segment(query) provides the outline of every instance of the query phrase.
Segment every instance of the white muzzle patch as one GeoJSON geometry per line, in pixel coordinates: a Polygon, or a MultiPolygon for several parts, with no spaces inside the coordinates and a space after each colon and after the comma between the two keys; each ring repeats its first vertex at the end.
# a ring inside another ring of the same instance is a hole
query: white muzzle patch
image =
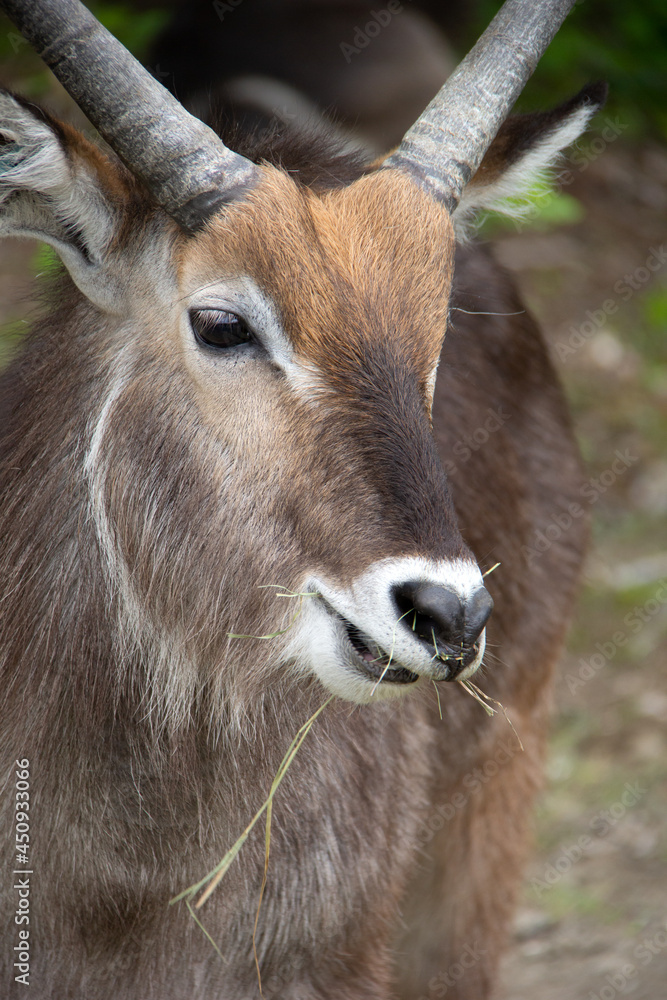
{"type": "MultiPolygon", "coordinates": [[[[358,703],[399,696],[421,677],[437,680],[446,679],[447,663],[435,648],[417,635],[411,627],[409,613],[401,615],[396,602],[395,591],[408,581],[443,587],[455,593],[463,604],[484,585],[480,570],[473,561],[434,561],[413,557],[383,560],[372,565],[347,588],[336,587],[319,577],[309,577],[302,590],[312,595],[304,598],[302,610],[290,634],[287,655],[304,670],[315,674],[327,689],[343,699],[358,703]]],[[[474,656],[455,676],[458,681],[473,675],[482,662],[485,646],[485,628],[477,638],[472,649],[474,656]]]]}

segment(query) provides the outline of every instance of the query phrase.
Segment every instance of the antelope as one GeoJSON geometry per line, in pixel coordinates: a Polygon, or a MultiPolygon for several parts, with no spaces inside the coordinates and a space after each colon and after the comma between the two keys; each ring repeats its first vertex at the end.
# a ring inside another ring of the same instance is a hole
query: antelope
{"type": "Polygon", "coordinates": [[[394,151],[371,162],[323,148],[301,153],[254,143],[252,160],[191,115],[75,0],[4,0],[2,5],[109,145],[103,149],[35,105],[4,91],[0,97],[1,234],[37,238],[55,247],[65,269],[48,290],[48,308],[0,382],[0,663],[3,697],[3,995],[58,1000],[243,1000],[260,995],[253,935],[264,997],[288,1000],[488,999],[494,990],[527,844],[531,801],[539,785],[552,672],[571,610],[587,532],[579,518],[536,555],[534,535],[576,501],[582,476],[567,410],[542,337],[509,278],[487,250],[461,238],[467,218],[520,192],[579,135],[604,98],[593,85],[553,112],[506,117],[573,0],[510,0],[394,151]],[[331,695],[276,795],[268,879],[254,932],[266,848],[259,825],[199,914],[208,938],[174,897],[214,867],[262,804],[292,736],[331,695]],[[489,718],[457,681],[474,677],[488,696],[503,702],[523,743],[523,753],[501,715],[489,718]]]}

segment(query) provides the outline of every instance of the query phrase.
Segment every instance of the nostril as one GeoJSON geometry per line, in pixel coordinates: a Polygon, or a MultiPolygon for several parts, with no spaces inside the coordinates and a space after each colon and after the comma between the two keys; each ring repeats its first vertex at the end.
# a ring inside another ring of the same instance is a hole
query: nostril
{"type": "Polygon", "coordinates": [[[469,645],[474,643],[486,625],[493,609],[494,605],[493,599],[487,590],[483,586],[473,594],[465,603],[465,643],[469,645]]]}
{"type": "Polygon", "coordinates": [[[442,586],[416,581],[409,581],[394,588],[394,598],[400,614],[407,627],[411,628],[420,638],[432,644],[459,644],[463,641],[465,622],[465,610],[462,601],[455,592],[442,586]]]}
{"type": "Polygon", "coordinates": [[[402,621],[421,639],[435,646],[472,647],[485,627],[495,604],[488,591],[482,586],[463,602],[457,593],[443,586],[417,581],[409,581],[394,588],[393,594],[402,621]]]}

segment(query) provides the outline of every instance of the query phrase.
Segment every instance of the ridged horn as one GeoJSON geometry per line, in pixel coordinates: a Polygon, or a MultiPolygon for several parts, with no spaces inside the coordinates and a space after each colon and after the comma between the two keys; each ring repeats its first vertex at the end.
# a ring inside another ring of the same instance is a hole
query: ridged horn
{"type": "Polygon", "coordinates": [[[1,0],[0,5],[39,54],[99,132],[132,172],[144,183],[154,198],[184,229],[193,232],[200,228],[213,213],[255,183],[259,169],[248,160],[228,149],[213,131],[189,113],[97,20],[78,0],[1,0]]]}
{"type": "Polygon", "coordinates": [[[456,69],[420,117],[405,135],[397,149],[384,162],[383,166],[407,171],[451,212],[459,202],[464,187],[476,171],[486,151],[550,42],[574,4],[575,0],[507,0],[477,43],[456,69]]]}

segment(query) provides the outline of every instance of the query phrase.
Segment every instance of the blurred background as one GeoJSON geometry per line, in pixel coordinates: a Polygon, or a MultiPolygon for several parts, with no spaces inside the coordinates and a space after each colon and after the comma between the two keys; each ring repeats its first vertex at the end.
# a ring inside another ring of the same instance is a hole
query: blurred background
{"type": "MultiPolygon", "coordinates": [[[[498,259],[515,275],[526,301],[542,324],[570,401],[589,476],[584,497],[593,517],[593,540],[576,617],[558,675],[546,786],[536,817],[536,853],[527,870],[512,948],[505,964],[502,995],[508,1000],[609,1000],[626,994],[641,1000],[667,998],[667,153],[667,4],[662,0],[585,0],[574,7],[520,100],[519,111],[554,106],[594,79],[609,81],[609,102],[563,166],[551,190],[536,189],[521,223],[484,218],[477,237],[493,242],[498,259]]],[[[499,8],[497,0],[357,3],[340,0],[181,0],[135,3],[88,3],[96,14],[189,107],[205,118],[222,108],[242,117],[259,101],[268,123],[281,125],[316,107],[328,113],[346,140],[382,152],[396,142],[499,8]],[[281,88],[267,86],[266,77],[281,81],[281,88]]],[[[28,242],[5,241],[0,247],[0,366],[7,363],[39,308],[38,277],[54,265],[50,250],[28,242]]],[[[0,19],[0,82],[86,128],[86,122],[10,23],[0,19]]]]}

